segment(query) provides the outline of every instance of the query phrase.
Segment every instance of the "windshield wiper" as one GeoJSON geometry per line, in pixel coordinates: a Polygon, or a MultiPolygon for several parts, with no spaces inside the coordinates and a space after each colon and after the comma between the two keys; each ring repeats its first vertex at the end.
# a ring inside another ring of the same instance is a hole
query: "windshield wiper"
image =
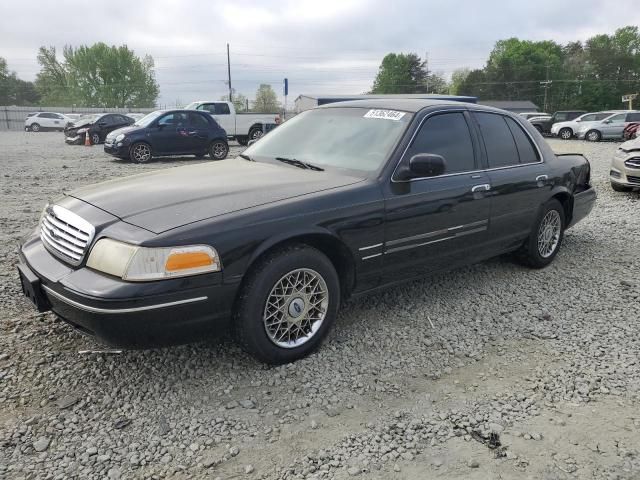
{"type": "Polygon", "coordinates": [[[275,157],[275,159],[281,162],[285,163],[304,169],[308,169],[316,171],[324,171],[324,168],[314,165],[310,163],[301,161],[296,159],[292,159],[281,157],[275,157]]]}

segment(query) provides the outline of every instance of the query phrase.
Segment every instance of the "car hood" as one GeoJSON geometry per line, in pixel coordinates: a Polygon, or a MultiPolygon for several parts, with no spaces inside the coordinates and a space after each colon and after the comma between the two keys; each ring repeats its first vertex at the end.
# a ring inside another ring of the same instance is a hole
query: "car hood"
{"type": "Polygon", "coordinates": [[[87,119],[85,120],[79,120],[75,122],[71,125],[71,128],[77,128],[89,126],[94,124],[95,120],[87,119]]]}
{"type": "Polygon", "coordinates": [[[212,163],[166,169],[128,177],[78,189],[67,195],[84,201],[117,217],[126,222],[155,233],[159,233],[191,223],[287,199],[361,182],[362,178],[338,173],[334,171],[313,171],[285,165],[231,159],[212,163]]]}
{"type": "Polygon", "coordinates": [[[635,151],[639,151],[640,149],[640,137],[625,142],[620,145],[619,149],[625,152],[635,151]]]}
{"type": "Polygon", "coordinates": [[[144,129],[144,127],[143,127],[132,125],[124,127],[115,130],[109,133],[106,138],[111,139],[116,137],[120,134],[124,134],[131,133],[135,131],[144,129]]]}

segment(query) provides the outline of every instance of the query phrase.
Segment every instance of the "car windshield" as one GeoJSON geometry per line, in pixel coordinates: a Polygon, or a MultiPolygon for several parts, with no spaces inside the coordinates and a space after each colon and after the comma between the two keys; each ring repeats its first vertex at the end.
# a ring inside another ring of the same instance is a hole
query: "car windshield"
{"type": "Polygon", "coordinates": [[[338,107],[309,110],[296,116],[268,134],[247,149],[243,155],[254,160],[284,158],[318,165],[370,172],[378,169],[386,159],[411,120],[412,114],[396,110],[338,107]]]}
{"type": "Polygon", "coordinates": [[[135,126],[147,127],[157,118],[162,114],[163,114],[163,111],[155,111],[148,114],[135,122],[135,126]]]}

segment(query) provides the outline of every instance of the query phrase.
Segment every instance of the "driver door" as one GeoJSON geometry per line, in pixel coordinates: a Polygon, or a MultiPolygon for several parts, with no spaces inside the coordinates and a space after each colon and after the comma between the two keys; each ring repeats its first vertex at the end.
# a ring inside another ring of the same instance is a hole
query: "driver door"
{"type": "Polygon", "coordinates": [[[435,113],[424,120],[400,162],[407,164],[413,155],[424,153],[441,155],[445,161],[445,171],[438,176],[399,181],[393,178],[387,189],[385,203],[386,217],[383,274],[384,283],[422,275],[427,271],[433,271],[473,262],[487,242],[487,232],[490,211],[489,178],[483,170],[478,141],[471,124],[468,112],[460,110],[435,113]]]}

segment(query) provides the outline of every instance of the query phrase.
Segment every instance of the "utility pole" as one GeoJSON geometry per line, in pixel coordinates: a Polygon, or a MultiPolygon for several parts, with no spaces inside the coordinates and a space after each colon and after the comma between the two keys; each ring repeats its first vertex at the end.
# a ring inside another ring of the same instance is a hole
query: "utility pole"
{"type": "Polygon", "coordinates": [[[227,48],[228,78],[229,96],[229,100],[231,104],[233,102],[232,97],[232,86],[231,82],[230,63],[230,57],[229,44],[227,42],[227,48]]]}
{"type": "Polygon", "coordinates": [[[544,104],[543,108],[544,112],[547,112],[548,106],[548,90],[552,82],[549,78],[549,70],[551,65],[547,64],[546,67],[546,80],[539,83],[544,86],[544,104]]]}
{"type": "Polygon", "coordinates": [[[428,58],[428,51],[426,51],[425,54],[425,61],[426,81],[426,93],[429,93],[429,77],[428,58]]]}

